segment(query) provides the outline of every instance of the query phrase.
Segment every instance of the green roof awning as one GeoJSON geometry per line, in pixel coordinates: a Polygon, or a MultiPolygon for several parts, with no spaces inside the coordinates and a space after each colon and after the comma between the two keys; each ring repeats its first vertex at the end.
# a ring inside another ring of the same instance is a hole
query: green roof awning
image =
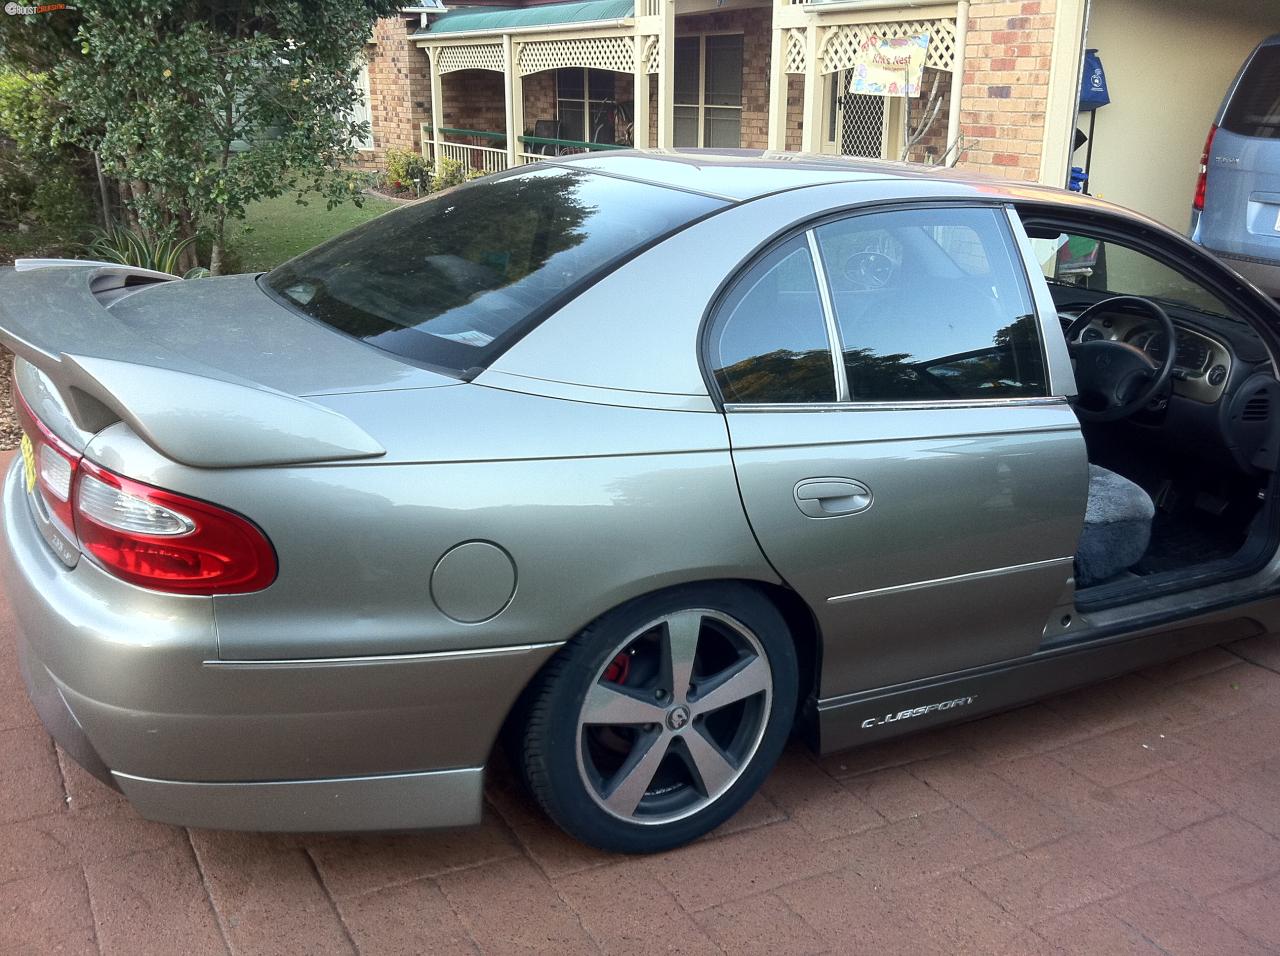
{"type": "Polygon", "coordinates": [[[413,36],[420,38],[467,32],[486,32],[499,33],[546,26],[569,25],[618,20],[634,16],[634,0],[582,0],[582,2],[560,3],[521,8],[460,9],[444,14],[413,36]]]}

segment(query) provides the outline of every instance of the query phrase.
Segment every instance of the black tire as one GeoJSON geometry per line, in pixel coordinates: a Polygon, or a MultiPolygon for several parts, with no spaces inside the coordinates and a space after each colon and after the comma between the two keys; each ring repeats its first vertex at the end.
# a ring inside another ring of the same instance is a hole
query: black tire
{"type": "Polygon", "coordinates": [[[546,667],[528,693],[518,764],[527,786],[548,816],[575,838],[607,851],[649,854],[685,844],[721,825],[749,800],[773,768],[788,739],[795,714],[798,676],[795,648],[784,618],[769,599],[748,584],[727,583],[683,586],[632,601],[602,616],[571,640],[546,667]],[[666,707],[662,723],[633,720],[599,723],[601,697],[631,705],[633,695],[643,709],[666,707]],[[694,635],[687,671],[680,669],[690,633],[694,635]],[[623,809],[637,789],[641,795],[631,811],[623,809]],[[615,760],[618,768],[607,775],[599,768],[615,760]],[[640,783],[652,764],[654,776],[646,787],[640,783]],[[676,673],[689,675],[682,695],[676,673]]]}

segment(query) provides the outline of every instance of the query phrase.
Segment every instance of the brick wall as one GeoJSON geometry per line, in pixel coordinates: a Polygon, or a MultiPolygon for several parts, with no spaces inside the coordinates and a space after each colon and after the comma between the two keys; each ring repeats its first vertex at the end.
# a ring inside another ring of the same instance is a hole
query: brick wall
{"type": "Polygon", "coordinates": [[[374,43],[366,47],[369,57],[370,115],[374,149],[359,152],[359,168],[378,171],[384,167],[387,147],[420,150],[420,124],[430,121],[430,83],[426,53],[409,40],[409,34],[417,30],[417,19],[408,20],[393,17],[377,20],[374,31],[374,43]]]}
{"type": "Polygon", "coordinates": [[[931,94],[936,89],[939,106],[935,119],[926,132],[908,152],[908,161],[933,164],[940,161],[947,148],[948,132],[948,119],[952,74],[946,71],[926,70],[920,96],[908,99],[908,135],[912,134],[926,118],[931,94]]]}
{"type": "Polygon", "coordinates": [[[962,93],[961,131],[967,146],[959,161],[962,167],[996,173],[1007,179],[1036,181],[1040,167],[1055,19],[1056,0],[980,0],[971,4],[962,93]]]}
{"type": "Polygon", "coordinates": [[[523,77],[523,97],[525,132],[532,132],[535,123],[539,120],[554,119],[556,115],[556,71],[547,70],[523,77]]]}
{"type": "Polygon", "coordinates": [[[799,151],[802,147],[804,80],[804,74],[785,74],[787,79],[787,101],[786,124],[784,143],[784,149],[792,151],[799,151]]]}
{"type": "Polygon", "coordinates": [[[659,145],[657,133],[658,103],[658,74],[650,74],[649,79],[650,88],[649,93],[649,137],[648,142],[651,148],[659,145]]]}
{"type": "Polygon", "coordinates": [[[442,126],[494,132],[506,132],[504,75],[496,71],[473,69],[445,73],[441,78],[441,96],[442,126]]]}

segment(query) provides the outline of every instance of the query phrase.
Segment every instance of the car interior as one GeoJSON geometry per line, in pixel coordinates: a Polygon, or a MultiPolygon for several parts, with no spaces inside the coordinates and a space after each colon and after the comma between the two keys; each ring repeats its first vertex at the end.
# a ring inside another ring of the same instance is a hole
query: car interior
{"type": "Polygon", "coordinates": [[[1090,461],[1089,504],[1077,555],[1077,606],[1087,609],[1107,607],[1251,573],[1273,554],[1276,528],[1270,498],[1277,460],[1280,383],[1263,339],[1230,303],[1163,257],[1101,235],[1072,234],[1053,226],[1027,228],[1062,322],[1080,393],[1075,403],[1090,461]]]}

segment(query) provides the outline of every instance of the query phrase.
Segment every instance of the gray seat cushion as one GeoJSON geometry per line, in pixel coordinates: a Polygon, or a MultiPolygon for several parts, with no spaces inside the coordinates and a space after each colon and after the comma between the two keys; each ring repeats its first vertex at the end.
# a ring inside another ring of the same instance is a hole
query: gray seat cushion
{"type": "Polygon", "coordinates": [[[1141,487],[1120,475],[1095,465],[1090,465],[1088,499],[1084,528],[1080,538],[1076,558],[1076,583],[1079,588],[1102,582],[1130,568],[1143,557],[1149,544],[1155,508],[1151,499],[1141,487]]]}

